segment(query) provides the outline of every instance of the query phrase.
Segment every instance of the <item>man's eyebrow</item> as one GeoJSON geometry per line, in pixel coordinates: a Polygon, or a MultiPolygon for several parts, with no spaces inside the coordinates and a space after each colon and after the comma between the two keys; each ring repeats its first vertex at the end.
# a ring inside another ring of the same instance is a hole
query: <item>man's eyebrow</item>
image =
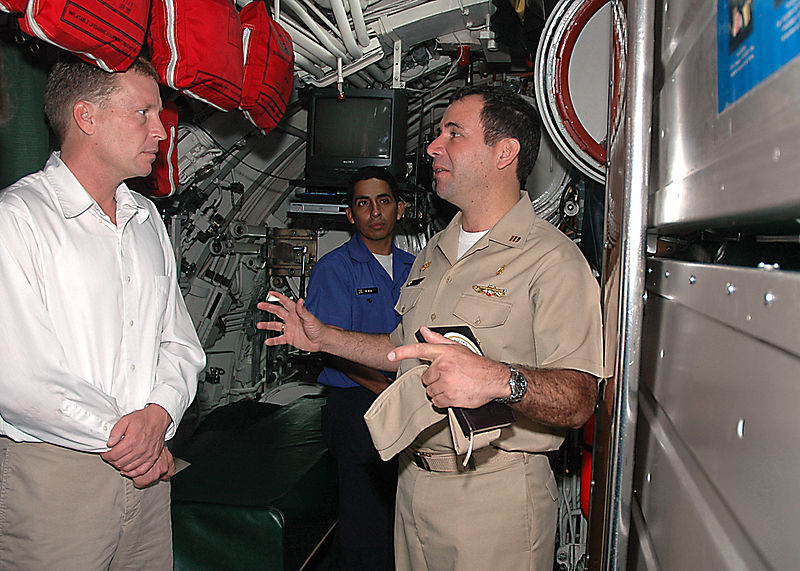
{"type": "MultiPolygon", "coordinates": [[[[359,195],[353,197],[353,201],[356,201],[362,199],[368,199],[372,196],[370,195],[359,195]]],[[[392,197],[391,193],[386,192],[376,195],[375,196],[376,199],[384,197],[392,197]]]]}
{"type": "Polygon", "coordinates": [[[443,125],[445,129],[449,128],[453,128],[462,129],[462,125],[457,123],[453,121],[449,121],[443,125]]]}

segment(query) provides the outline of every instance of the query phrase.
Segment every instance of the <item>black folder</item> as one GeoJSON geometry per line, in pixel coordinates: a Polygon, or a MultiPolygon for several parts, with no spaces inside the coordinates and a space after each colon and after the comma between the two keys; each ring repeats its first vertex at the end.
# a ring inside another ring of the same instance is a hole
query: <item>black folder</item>
{"type": "MultiPolygon", "coordinates": [[[[515,420],[513,411],[508,405],[494,401],[489,402],[475,409],[456,407],[452,407],[453,412],[465,437],[470,439],[471,435],[509,426],[515,420]]],[[[480,355],[484,355],[478,342],[469,327],[462,325],[448,326],[429,327],[429,329],[463,345],[480,355]]],[[[419,342],[426,342],[419,330],[414,334],[419,342]]]]}

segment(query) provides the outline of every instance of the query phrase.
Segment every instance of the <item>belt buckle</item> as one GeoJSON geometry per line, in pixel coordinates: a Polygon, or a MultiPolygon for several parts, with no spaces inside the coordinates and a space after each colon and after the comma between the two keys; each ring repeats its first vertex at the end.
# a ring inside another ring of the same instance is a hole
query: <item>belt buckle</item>
{"type": "Polygon", "coordinates": [[[415,451],[413,454],[413,459],[415,463],[419,468],[430,472],[431,470],[430,466],[427,459],[427,455],[419,451],[415,451]]]}

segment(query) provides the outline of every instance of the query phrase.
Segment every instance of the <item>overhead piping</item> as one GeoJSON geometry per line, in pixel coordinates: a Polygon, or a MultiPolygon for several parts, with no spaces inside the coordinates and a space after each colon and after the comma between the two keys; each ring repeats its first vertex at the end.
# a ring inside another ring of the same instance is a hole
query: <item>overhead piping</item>
{"type": "Polygon", "coordinates": [[[360,0],[349,0],[349,4],[353,22],[353,26],[355,30],[359,45],[364,48],[368,47],[369,43],[369,39],[360,0]]]}
{"type": "Polygon", "coordinates": [[[359,58],[363,55],[363,51],[357,44],[348,20],[347,14],[344,7],[343,0],[331,0],[331,4],[337,24],[341,33],[343,41],[349,53],[355,58],[359,58]]]}
{"type": "Polygon", "coordinates": [[[378,82],[383,83],[387,82],[391,77],[391,71],[381,69],[377,64],[373,64],[365,68],[365,71],[378,82]]]}
{"type": "Polygon", "coordinates": [[[301,68],[305,71],[313,75],[318,79],[323,77],[324,73],[315,63],[296,49],[295,50],[295,62],[297,66],[301,68]]]}
{"type": "Polygon", "coordinates": [[[347,80],[351,82],[355,87],[361,88],[365,88],[369,85],[367,81],[362,78],[360,74],[352,74],[347,76],[347,80]]]}
{"type": "Polygon", "coordinates": [[[320,21],[328,27],[329,31],[339,36],[341,36],[337,26],[317,7],[316,3],[312,0],[302,0],[302,2],[314,15],[318,17],[320,21]]]}
{"type": "Polygon", "coordinates": [[[319,44],[313,39],[309,37],[300,29],[293,24],[288,18],[284,17],[282,25],[289,34],[294,44],[303,48],[314,58],[319,59],[334,70],[336,66],[336,57],[319,44]]]}
{"type": "Polygon", "coordinates": [[[345,51],[345,47],[338,39],[334,37],[320,26],[296,0],[284,0],[284,4],[306,25],[311,32],[332,55],[337,58],[343,58],[349,62],[350,58],[345,51]]]}

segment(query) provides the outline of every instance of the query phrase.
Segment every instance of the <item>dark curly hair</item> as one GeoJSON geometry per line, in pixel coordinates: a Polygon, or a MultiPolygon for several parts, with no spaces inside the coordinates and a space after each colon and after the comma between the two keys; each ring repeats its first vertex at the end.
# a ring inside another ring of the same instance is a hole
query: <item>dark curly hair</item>
{"type": "Polygon", "coordinates": [[[504,87],[481,85],[461,87],[453,96],[452,101],[456,101],[471,95],[480,95],[485,102],[481,112],[481,123],[484,130],[484,142],[491,146],[504,138],[513,138],[519,141],[520,149],[516,174],[522,189],[531,172],[538,156],[541,133],[540,120],[537,110],[517,94],[504,87]]]}

